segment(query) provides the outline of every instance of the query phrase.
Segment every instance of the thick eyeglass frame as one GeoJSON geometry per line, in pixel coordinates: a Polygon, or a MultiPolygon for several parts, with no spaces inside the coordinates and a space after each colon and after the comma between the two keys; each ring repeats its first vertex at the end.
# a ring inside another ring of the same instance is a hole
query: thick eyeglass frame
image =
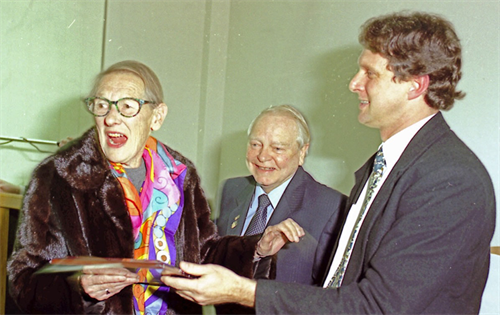
{"type": "Polygon", "coordinates": [[[91,97],[84,99],[87,109],[91,114],[97,117],[104,117],[108,115],[112,107],[110,106],[114,105],[116,108],[118,113],[124,117],[131,118],[137,116],[140,112],[144,104],[155,104],[154,102],[136,98],[128,97],[122,98],[115,101],[112,101],[108,99],[101,97],[91,97]],[[135,114],[131,116],[122,114],[118,106],[118,102],[119,102],[123,100],[133,100],[138,102],[139,104],[139,108],[136,114],[135,114]],[[97,99],[105,101],[110,105],[107,112],[105,114],[99,115],[95,114],[90,108],[90,103],[96,99],[97,99]]]}

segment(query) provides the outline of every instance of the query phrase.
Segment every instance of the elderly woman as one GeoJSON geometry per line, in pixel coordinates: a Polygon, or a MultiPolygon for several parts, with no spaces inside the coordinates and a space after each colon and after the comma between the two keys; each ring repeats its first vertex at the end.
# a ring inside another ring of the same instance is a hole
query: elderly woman
{"type": "MultiPolygon", "coordinates": [[[[11,294],[23,310],[33,313],[72,313],[131,314],[200,313],[199,307],[176,296],[167,286],[150,285],[146,283],[152,274],[138,275],[125,269],[84,270],[82,276],[76,277],[65,274],[33,274],[52,259],[70,256],[91,256],[159,260],[175,265],[182,261],[224,264],[242,275],[251,276],[253,268],[252,261],[257,251],[260,256],[274,254],[273,235],[258,243],[256,238],[219,237],[209,217],[210,211],[193,164],[182,155],[150,136],[151,132],[160,128],[167,114],[167,107],[162,100],[162,89],[157,76],[146,66],[136,61],[123,61],[112,66],[97,76],[93,90],[85,102],[89,111],[95,118],[95,126],[48,158],[37,167],[25,195],[22,220],[19,227],[17,244],[8,266],[11,294]]],[[[282,233],[296,242],[303,231],[294,223],[287,222],[270,233],[282,233]]]]}

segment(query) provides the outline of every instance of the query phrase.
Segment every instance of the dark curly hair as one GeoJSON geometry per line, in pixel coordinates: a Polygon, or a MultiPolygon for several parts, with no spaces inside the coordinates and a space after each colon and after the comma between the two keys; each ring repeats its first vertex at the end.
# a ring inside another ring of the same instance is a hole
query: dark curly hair
{"type": "Polygon", "coordinates": [[[441,110],[448,110],[453,106],[455,99],[462,99],[466,94],[455,89],[461,77],[461,45],[453,26],[450,22],[440,16],[421,12],[399,12],[370,19],[361,26],[359,41],[363,47],[388,59],[388,69],[395,73],[395,79],[406,81],[415,76],[429,75],[429,86],[425,96],[425,101],[430,107],[441,110]]]}

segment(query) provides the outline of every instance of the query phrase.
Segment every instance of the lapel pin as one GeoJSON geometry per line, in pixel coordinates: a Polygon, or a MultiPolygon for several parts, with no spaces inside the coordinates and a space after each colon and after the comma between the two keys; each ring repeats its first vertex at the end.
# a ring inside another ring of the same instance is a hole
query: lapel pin
{"type": "Polygon", "coordinates": [[[234,219],[233,223],[231,225],[231,229],[233,229],[237,226],[238,222],[238,220],[240,217],[240,215],[237,215],[234,219]]]}

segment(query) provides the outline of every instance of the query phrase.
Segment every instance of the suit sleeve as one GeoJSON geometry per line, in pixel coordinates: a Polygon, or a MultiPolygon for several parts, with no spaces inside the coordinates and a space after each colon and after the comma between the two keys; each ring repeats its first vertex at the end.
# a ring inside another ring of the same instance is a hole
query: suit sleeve
{"type": "Polygon", "coordinates": [[[332,213],[320,236],[315,254],[312,275],[314,283],[318,285],[322,285],[323,275],[327,272],[329,265],[330,257],[338,237],[340,235],[346,204],[347,197],[344,195],[339,193],[336,206],[332,207],[336,211],[331,211],[332,213]]]}
{"type": "Polygon", "coordinates": [[[357,246],[374,246],[373,251],[366,251],[363,258],[352,256],[348,267],[363,264],[354,275],[349,275],[352,279],[337,289],[324,289],[316,287],[276,283],[269,281],[258,281],[256,296],[256,314],[275,314],[279,313],[296,314],[310,313],[325,314],[418,314],[430,309],[437,313],[449,313],[450,305],[463,303],[463,308],[454,312],[477,312],[488,270],[489,258],[489,244],[494,229],[495,213],[494,194],[488,176],[482,170],[465,168],[448,163],[444,166],[422,173],[422,168],[406,173],[395,186],[381,217],[373,218],[376,222],[370,236],[368,245],[356,241],[355,250],[357,246]],[[463,301],[457,302],[456,296],[461,296],[463,301]]]}

